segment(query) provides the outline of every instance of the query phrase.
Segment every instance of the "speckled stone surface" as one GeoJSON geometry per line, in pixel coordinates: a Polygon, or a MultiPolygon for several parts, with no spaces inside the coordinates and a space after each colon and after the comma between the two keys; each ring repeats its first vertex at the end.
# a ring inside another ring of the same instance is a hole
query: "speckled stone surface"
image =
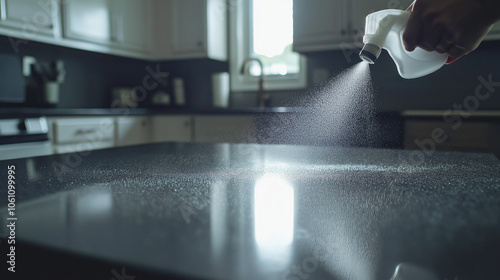
{"type": "MultiPolygon", "coordinates": [[[[0,162],[2,196],[7,197],[6,172],[8,165],[16,165],[17,239],[99,260],[128,264],[167,275],[173,274],[202,279],[390,279],[397,264],[404,262],[414,264],[433,272],[441,279],[500,279],[500,161],[492,155],[476,154],[364,149],[349,149],[300,146],[166,143],[113,149],[79,154],[62,155],[0,162]]],[[[0,214],[5,222],[7,199],[0,199],[0,214]]],[[[4,238],[8,232],[3,226],[0,232],[4,238]]]]}

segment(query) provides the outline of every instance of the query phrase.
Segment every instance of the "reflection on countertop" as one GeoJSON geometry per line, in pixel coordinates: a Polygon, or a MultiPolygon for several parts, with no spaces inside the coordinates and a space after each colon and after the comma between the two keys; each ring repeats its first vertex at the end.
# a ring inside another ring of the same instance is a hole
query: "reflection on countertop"
{"type": "MultiPolygon", "coordinates": [[[[397,264],[404,262],[414,263],[433,271],[442,279],[490,279],[500,272],[496,264],[500,259],[500,161],[488,154],[442,153],[436,152],[417,163],[412,151],[269,145],[167,143],[94,151],[86,155],[70,154],[0,162],[16,166],[17,182],[16,197],[19,222],[16,239],[104,261],[128,264],[165,275],[180,275],[189,279],[390,279],[397,264]]],[[[7,200],[1,200],[1,216],[6,214],[7,200]]],[[[2,238],[7,237],[6,229],[1,229],[2,238]]],[[[113,278],[110,273],[102,279],[113,278]]]]}

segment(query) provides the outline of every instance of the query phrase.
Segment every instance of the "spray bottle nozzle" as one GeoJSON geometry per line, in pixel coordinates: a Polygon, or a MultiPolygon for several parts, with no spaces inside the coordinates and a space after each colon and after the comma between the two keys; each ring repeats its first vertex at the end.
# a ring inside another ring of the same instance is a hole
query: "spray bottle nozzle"
{"type": "Polygon", "coordinates": [[[379,46],[378,46],[374,44],[369,43],[365,44],[361,51],[359,55],[361,59],[373,65],[380,55],[382,50],[379,46]]]}

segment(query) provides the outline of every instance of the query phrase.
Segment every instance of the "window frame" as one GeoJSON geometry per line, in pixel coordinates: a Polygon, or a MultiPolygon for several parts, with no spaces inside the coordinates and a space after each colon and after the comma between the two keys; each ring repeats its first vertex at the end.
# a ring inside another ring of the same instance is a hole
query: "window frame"
{"type": "MultiPolygon", "coordinates": [[[[253,45],[253,36],[249,36],[253,33],[253,0],[234,0],[231,6],[229,19],[230,57],[231,91],[257,91],[259,86],[259,76],[252,76],[247,73],[241,75],[241,68],[245,60],[252,56],[251,49],[253,45]]],[[[265,89],[270,90],[304,89],[307,85],[307,68],[306,58],[300,54],[300,72],[295,74],[279,75],[264,75],[265,89]]]]}

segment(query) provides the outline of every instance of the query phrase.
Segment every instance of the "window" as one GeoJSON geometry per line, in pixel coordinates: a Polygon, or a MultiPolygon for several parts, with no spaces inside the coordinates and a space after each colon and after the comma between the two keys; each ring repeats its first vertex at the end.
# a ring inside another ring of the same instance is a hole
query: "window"
{"type": "Polygon", "coordinates": [[[305,58],[292,50],[293,38],[293,0],[232,0],[230,5],[231,17],[230,26],[231,54],[231,82],[233,90],[257,90],[259,77],[262,72],[257,62],[249,63],[244,74],[240,71],[247,58],[257,58],[262,62],[265,79],[265,90],[304,88],[306,84],[305,58]]]}

